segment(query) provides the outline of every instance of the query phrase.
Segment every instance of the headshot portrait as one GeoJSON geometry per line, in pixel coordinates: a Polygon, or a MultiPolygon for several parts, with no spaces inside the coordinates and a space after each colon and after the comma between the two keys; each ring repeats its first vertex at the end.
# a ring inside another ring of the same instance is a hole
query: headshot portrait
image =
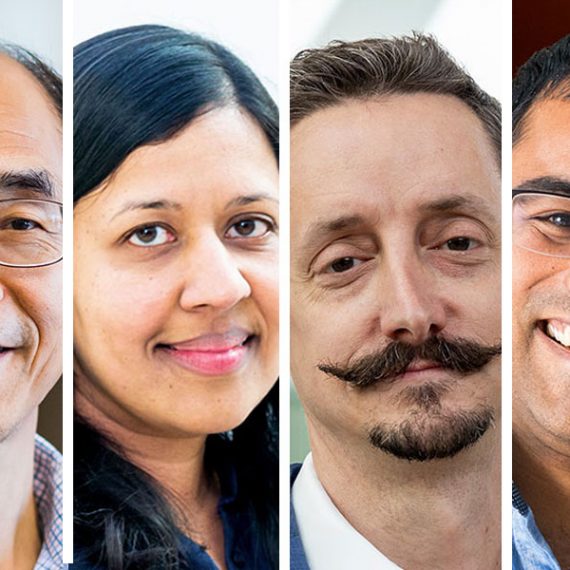
{"type": "Polygon", "coordinates": [[[330,42],[326,47],[302,50],[291,62],[291,261],[291,374],[306,416],[311,452],[291,469],[291,569],[387,568],[491,569],[500,567],[500,336],[501,332],[500,275],[500,183],[501,113],[498,101],[486,93],[431,35],[415,33],[394,38],[330,42]]]}
{"type": "Polygon", "coordinates": [[[568,519],[570,511],[570,425],[568,411],[570,399],[569,321],[570,237],[570,135],[568,131],[570,116],[570,35],[536,52],[518,70],[513,82],[513,146],[512,161],[513,183],[512,219],[513,227],[513,536],[513,569],[529,569],[559,570],[570,565],[570,545],[568,541],[568,519]]]}
{"type": "MultiPolygon", "coordinates": [[[[37,433],[39,406],[62,374],[61,336],[62,332],[61,273],[62,245],[62,84],[60,76],[46,63],[25,48],[0,41],[0,477],[0,567],[49,569],[62,567],[61,454],[45,439],[37,433]]],[[[55,424],[61,421],[60,416],[49,419],[55,424]]]]}
{"type": "Polygon", "coordinates": [[[148,24],[110,30],[80,43],[74,51],[74,389],[75,395],[74,568],[120,569],[245,568],[271,569],[278,568],[278,140],[278,108],[254,72],[226,47],[199,34],[162,25],[148,24]]]}

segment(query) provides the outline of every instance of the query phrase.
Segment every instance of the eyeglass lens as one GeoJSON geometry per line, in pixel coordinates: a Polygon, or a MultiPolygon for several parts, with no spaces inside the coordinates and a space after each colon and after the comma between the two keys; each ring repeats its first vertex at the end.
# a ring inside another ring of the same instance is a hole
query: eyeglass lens
{"type": "Polygon", "coordinates": [[[516,245],[535,252],[557,257],[570,257],[570,198],[561,196],[534,194],[529,193],[516,196],[513,201],[513,241],[516,245]]]}

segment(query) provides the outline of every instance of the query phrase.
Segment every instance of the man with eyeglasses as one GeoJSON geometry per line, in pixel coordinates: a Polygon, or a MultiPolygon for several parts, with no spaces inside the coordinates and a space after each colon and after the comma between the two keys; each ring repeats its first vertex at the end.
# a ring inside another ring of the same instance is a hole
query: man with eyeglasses
{"type": "Polygon", "coordinates": [[[62,369],[61,346],[61,268],[62,242],[61,174],[62,170],[61,79],[48,67],[33,55],[18,47],[0,44],[0,570],[21,568],[54,569],[63,567],[61,555],[61,456],[52,446],[36,434],[38,406],[61,375],[62,369]]]}
{"type": "Polygon", "coordinates": [[[513,451],[513,568],[538,570],[568,568],[570,564],[570,189],[570,35],[552,46],[536,53],[520,68],[513,84],[513,451]]]}

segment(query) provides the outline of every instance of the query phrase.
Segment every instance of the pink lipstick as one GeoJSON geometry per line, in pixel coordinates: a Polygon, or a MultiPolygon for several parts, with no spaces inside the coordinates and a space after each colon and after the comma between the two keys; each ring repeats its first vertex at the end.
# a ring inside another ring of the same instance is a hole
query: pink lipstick
{"type": "Polygon", "coordinates": [[[240,329],[233,329],[222,334],[210,333],[188,340],[171,344],[157,346],[171,359],[184,368],[199,375],[210,376],[224,376],[235,372],[243,366],[251,350],[255,337],[240,329]]]}

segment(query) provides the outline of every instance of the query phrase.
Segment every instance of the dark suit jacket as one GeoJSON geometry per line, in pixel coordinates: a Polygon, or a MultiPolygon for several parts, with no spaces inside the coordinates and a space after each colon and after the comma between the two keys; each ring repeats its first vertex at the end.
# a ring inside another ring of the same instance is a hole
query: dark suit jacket
{"type": "MultiPolygon", "coordinates": [[[[295,516],[292,500],[291,499],[290,508],[290,566],[291,570],[310,570],[307,562],[295,516]]],[[[291,477],[290,481],[291,489],[296,478],[301,468],[301,464],[293,464],[290,471],[291,477]]]]}

